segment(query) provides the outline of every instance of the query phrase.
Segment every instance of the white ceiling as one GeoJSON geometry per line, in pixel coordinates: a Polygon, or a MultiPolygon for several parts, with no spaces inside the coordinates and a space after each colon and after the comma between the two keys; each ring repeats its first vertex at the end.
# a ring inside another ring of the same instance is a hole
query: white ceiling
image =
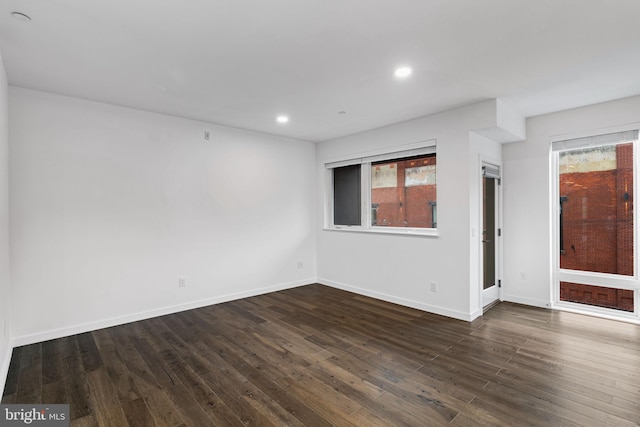
{"type": "Polygon", "coordinates": [[[500,98],[523,115],[530,116],[623,97],[640,94],[640,0],[84,0],[3,0],[0,5],[0,48],[10,84],[35,89],[312,141],[320,141],[379,127],[490,98],[500,98]],[[398,65],[411,65],[414,75],[402,82],[394,78],[393,71],[398,65]],[[32,22],[21,22],[10,17],[14,10],[30,15],[32,22]],[[277,114],[289,114],[290,122],[283,125],[274,121],[277,114]]]}

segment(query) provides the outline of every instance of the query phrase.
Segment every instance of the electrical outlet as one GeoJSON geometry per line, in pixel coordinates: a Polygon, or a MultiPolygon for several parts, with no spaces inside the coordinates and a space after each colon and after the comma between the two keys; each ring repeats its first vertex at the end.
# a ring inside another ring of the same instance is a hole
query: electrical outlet
{"type": "Polygon", "coordinates": [[[302,269],[304,267],[304,263],[302,261],[298,261],[297,263],[297,267],[298,269],[302,269]]]}
{"type": "Polygon", "coordinates": [[[186,278],[184,277],[179,277],[178,282],[178,286],[181,287],[186,287],[186,278]]]}
{"type": "Polygon", "coordinates": [[[208,131],[204,131],[204,139],[208,141],[210,140],[210,132],[208,131]]]}
{"type": "Polygon", "coordinates": [[[438,290],[438,286],[437,282],[433,281],[430,284],[430,291],[433,292],[437,292],[438,290]]]}

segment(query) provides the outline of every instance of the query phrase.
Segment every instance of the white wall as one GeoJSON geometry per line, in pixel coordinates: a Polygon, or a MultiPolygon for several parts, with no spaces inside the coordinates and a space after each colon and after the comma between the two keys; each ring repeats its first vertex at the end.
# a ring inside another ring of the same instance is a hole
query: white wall
{"type": "Polygon", "coordinates": [[[3,390],[10,359],[11,350],[10,339],[12,297],[11,298],[10,277],[9,234],[9,159],[8,155],[9,141],[8,106],[8,92],[7,79],[2,60],[0,55],[0,390],[3,390]]]}
{"type": "Polygon", "coordinates": [[[478,188],[481,154],[490,157],[499,156],[499,145],[477,135],[472,138],[470,131],[495,128],[497,121],[497,103],[494,100],[318,144],[317,151],[318,213],[318,274],[319,282],[452,317],[469,320],[479,315],[478,261],[470,258],[478,256],[477,249],[480,239],[478,228],[478,188]],[[405,145],[432,139],[437,139],[438,237],[385,235],[344,231],[323,230],[325,170],[325,162],[385,149],[401,149],[405,145]],[[434,280],[438,285],[438,293],[430,292],[430,284],[434,280]]]}
{"type": "Polygon", "coordinates": [[[13,333],[17,345],[188,308],[313,282],[317,276],[314,227],[315,213],[314,144],[34,91],[10,86],[11,172],[11,197],[12,281],[14,296],[13,333]],[[178,288],[178,277],[187,277],[187,287],[178,288]],[[204,141],[204,130],[211,131],[211,141],[204,141]]]}
{"type": "Polygon", "coordinates": [[[621,125],[640,122],[640,96],[624,99],[527,119],[527,140],[523,143],[504,145],[503,150],[504,174],[504,230],[505,260],[504,264],[505,300],[540,306],[548,306],[551,300],[551,224],[550,201],[550,141],[552,137],[568,134],[592,131],[596,133],[600,130],[621,125]]]}

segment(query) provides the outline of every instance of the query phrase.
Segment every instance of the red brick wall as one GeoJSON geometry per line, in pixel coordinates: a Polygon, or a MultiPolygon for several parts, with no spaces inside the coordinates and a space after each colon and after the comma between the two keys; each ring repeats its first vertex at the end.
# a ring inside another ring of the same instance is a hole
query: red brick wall
{"type": "Polygon", "coordinates": [[[560,282],[560,299],[563,301],[568,301],[608,308],[617,309],[630,312],[634,312],[634,295],[632,290],[627,290],[586,285],[567,282],[560,282]]]}
{"type": "MultiPolygon", "coordinates": [[[[560,194],[568,199],[562,205],[564,252],[560,257],[560,268],[626,275],[633,275],[633,144],[621,144],[616,147],[616,170],[576,173],[565,173],[560,175],[560,194]]],[[[633,291],[561,282],[559,299],[627,311],[634,311],[633,291]]]]}
{"type": "Polygon", "coordinates": [[[397,169],[397,187],[379,188],[372,189],[372,204],[378,204],[377,219],[377,226],[429,228],[432,226],[432,219],[430,202],[436,202],[436,185],[421,185],[405,187],[405,169],[410,167],[436,164],[436,156],[421,159],[416,166],[416,159],[394,162],[397,169]]]}
{"type": "Polygon", "coordinates": [[[567,201],[562,204],[564,252],[560,258],[560,268],[608,273],[617,273],[618,267],[617,257],[618,247],[617,240],[616,171],[611,171],[580,173],[566,173],[561,175],[560,184],[560,194],[567,197],[567,201]]]}
{"type": "Polygon", "coordinates": [[[562,204],[564,253],[560,258],[560,268],[627,275],[633,275],[633,185],[632,144],[624,144],[617,147],[617,169],[613,170],[581,173],[565,173],[560,175],[560,196],[567,196],[567,201],[562,204]]]}
{"type": "Polygon", "coordinates": [[[633,232],[633,208],[634,204],[633,197],[633,144],[623,144],[617,146],[617,170],[616,183],[617,211],[616,215],[617,233],[617,260],[618,264],[617,269],[618,274],[630,275],[634,275],[633,232]]]}

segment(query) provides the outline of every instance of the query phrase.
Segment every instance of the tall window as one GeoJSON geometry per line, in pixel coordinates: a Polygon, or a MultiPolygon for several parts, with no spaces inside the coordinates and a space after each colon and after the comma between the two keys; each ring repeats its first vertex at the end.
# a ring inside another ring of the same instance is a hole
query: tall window
{"type": "Polygon", "coordinates": [[[402,230],[406,232],[423,233],[436,227],[436,203],[437,196],[436,177],[436,161],[435,144],[426,147],[327,164],[327,170],[331,183],[330,187],[332,191],[328,213],[327,226],[335,229],[346,228],[371,231],[383,231],[402,230]]]}
{"type": "Polygon", "coordinates": [[[634,273],[633,210],[633,143],[615,144],[564,151],[559,153],[559,184],[562,204],[560,230],[561,242],[560,268],[566,269],[626,275],[631,277],[634,273]]]}
{"type": "Polygon", "coordinates": [[[556,151],[557,177],[557,193],[560,202],[556,222],[556,235],[558,239],[557,266],[558,300],[634,313],[634,292],[638,290],[635,278],[635,241],[634,184],[635,170],[634,151],[638,135],[637,130],[557,142],[552,147],[556,151]]]}

